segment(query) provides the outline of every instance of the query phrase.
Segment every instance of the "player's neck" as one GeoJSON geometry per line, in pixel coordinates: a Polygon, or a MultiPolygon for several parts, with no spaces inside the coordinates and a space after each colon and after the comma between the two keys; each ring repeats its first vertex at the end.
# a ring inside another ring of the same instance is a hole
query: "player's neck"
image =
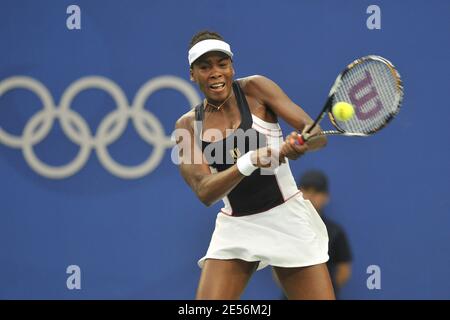
{"type": "Polygon", "coordinates": [[[209,100],[206,98],[205,98],[203,103],[204,107],[205,110],[220,111],[224,109],[228,109],[229,107],[232,103],[232,97],[234,96],[233,91],[231,91],[229,96],[223,101],[219,103],[215,102],[216,101],[209,100]]]}

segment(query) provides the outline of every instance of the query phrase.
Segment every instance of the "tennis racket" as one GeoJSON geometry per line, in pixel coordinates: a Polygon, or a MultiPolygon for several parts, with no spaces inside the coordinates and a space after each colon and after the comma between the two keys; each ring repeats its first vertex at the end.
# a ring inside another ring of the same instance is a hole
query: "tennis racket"
{"type": "Polygon", "coordinates": [[[298,136],[298,144],[302,144],[314,137],[326,135],[363,136],[367,136],[379,131],[387,125],[399,112],[403,97],[403,85],[399,74],[391,62],[381,56],[370,55],[356,60],[349,65],[340,73],[331,89],[326,102],[322,110],[315,120],[312,126],[307,129],[303,134],[298,136]],[[346,102],[352,105],[355,112],[353,117],[346,121],[341,121],[335,118],[332,112],[332,106],[338,102],[346,102]],[[335,130],[328,130],[312,135],[311,133],[315,126],[320,123],[327,113],[335,130]]]}

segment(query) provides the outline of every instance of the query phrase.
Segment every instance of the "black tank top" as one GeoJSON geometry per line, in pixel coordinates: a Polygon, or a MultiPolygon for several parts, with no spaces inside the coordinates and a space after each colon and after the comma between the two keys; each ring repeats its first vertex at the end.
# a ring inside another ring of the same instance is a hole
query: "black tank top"
{"type": "MultiPolygon", "coordinates": [[[[233,87],[241,117],[241,124],[235,131],[223,140],[212,142],[212,143],[201,140],[202,134],[202,126],[204,115],[203,103],[195,107],[196,130],[202,145],[203,154],[207,154],[206,159],[212,171],[223,171],[234,165],[238,157],[249,151],[263,147],[267,145],[266,136],[252,128],[253,122],[252,116],[245,96],[238,83],[234,80],[233,87]],[[253,135],[256,136],[256,144],[250,142],[255,140],[248,139],[253,135]]],[[[284,199],[280,189],[275,175],[261,175],[261,170],[257,169],[249,176],[244,178],[227,196],[224,201],[228,201],[232,209],[232,216],[241,216],[264,212],[284,202],[284,199]]]]}

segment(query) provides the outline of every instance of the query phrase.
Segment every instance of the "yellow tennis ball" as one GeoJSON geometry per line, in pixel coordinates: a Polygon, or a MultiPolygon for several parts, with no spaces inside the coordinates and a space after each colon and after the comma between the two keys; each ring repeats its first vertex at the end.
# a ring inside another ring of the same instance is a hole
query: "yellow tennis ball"
{"type": "Polygon", "coordinates": [[[334,116],[337,120],[343,121],[347,121],[351,119],[354,115],[355,111],[354,112],[354,107],[350,104],[346,102],[337,102],[332,108],[332,112],[334,116]]]}

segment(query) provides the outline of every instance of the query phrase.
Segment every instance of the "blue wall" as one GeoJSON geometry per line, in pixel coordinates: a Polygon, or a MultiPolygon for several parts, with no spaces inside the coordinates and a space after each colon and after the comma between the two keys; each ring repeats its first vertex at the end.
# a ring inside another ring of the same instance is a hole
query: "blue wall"
{"type": "MultiPolygon", "coordinates": [[[[385,299],[450,298],[450,202],[449,198],[450,160],[448,121],[450,114],[448,95],[450,80],[450,1],[196,1],[31,1],[3,0],[0,5],[0,87],[22,75],[40,82],[50,93],[57,111],[63,104],[61,99],[75,81],[87,76],[103,76],[116,84],[124,94],[123,108],[136,108],[135,96],[140,87],[156,77],[171,75],[188,81],[187,48],[191,36],[200,29],[210,28],[219,31],[232,44],[237,78],[260,73],[276,81],[288,95],[309,113],[315,115],[321,106],[335,77],[347,63],[360,56],[374,54],[385,56],[397,66],[404,80],[405,96],[403,108],[397,119],[381,133],[367,139],[331,138],[327,148],[290,164],[296,176],[310,168],[323,169],[330,176],[332,199],[326,213],[347,228],[354,255],[353,277],[342,293],[342,298],[385,299]],[[367,7],[373,3],[381,7],[381,30],[370,30],[366,27],[367,7]],[[68,30],[66,8],[75,3],[81,8],[81,30],[68,30]],[[381,290],[369,290],[366,285],[368,265],[378,265],[381,269],[381,290]]],[[[0,299],[21,298],[189,299],[194,297],[200,270],[195,263],[207,249],[219,204],[206,209],[184,183],[170,157],[169,139],[176,119],[190,107],[187,98],[177,90],[168,89],[158,90],[143,102],[146,118],[155,117],[144,141],[131,120],[123,130],[94,137],[104,118],[118,107],[109,93],[93,88],[96,79],[71,101],[72,141],[64,131],[58,113],[46,112],[47,121],[33,127],[28,121],[42,109],[43,102],[27,88],[3,89],[0,99],[0,202],[0,299]],[[81,290],[68,290],[66,267],[77,264],[81,269],[81,290]],[[151,166],[141,172],[120,174],[120,166],[138,166],[159,149],[162,153],[151,166]],[[86,148],[78,166],[60,174],[52,168],[46,171],[44,164],[58,167],[72,162],[80,151],[79,142],[86,148]],[[100,141],[106,143],[113,165],[106,164],[100,141]],[[5,133],[30,139],[4,139],[5,133]],[[45,125],[51,126],[44,137],[45,125]]],[[[280,293],[272,281],[269,268],[255,274],[243,297],[247,299],[275,299],[280,293]]],[[[198,90],[190,99],[200,99],[198,90]]]]}

